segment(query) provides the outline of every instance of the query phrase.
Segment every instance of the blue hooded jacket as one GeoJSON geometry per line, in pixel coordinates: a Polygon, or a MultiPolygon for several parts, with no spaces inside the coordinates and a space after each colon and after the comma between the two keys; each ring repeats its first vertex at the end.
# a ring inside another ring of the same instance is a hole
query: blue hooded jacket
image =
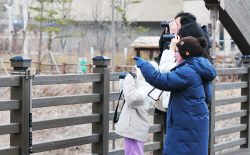
{"type": "Polygon", "coordinates": [[[210,82],[216,77],[216,72],[214,68],[210,62],[206,59],[202,57],[192,57],[183,61],[175,67],[174,67],[170,73],[161,73],[155,70],[151,64],[147,62],[143,62],[141,65],[141,71],[146,81],[156,88],[167,91],[171,91],[171,95],[167,112],[167,129],[165,137],[164,150],[163,155],[208,155],[209,127],[209,113],[206,101],[208,102],[211,97],[212,91],[210,82]]]}

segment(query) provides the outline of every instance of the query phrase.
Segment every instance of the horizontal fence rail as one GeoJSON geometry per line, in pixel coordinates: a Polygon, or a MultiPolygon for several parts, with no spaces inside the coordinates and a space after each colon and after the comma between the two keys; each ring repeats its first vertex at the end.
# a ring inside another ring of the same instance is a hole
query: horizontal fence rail
{"type": "Polygon", "coordinates": [[[1,124],[0,127],[0,135],[2,135],[14,133],[19,133],[20,129],[20,124],[16,123],[11,123],[7,124],[1,124]]]}
{"type": "Polygon", "coordinates": [[[100,141],[100,135],[98,134],[90,134],[92,135],[88,135],[79,137],[69,138],[65,139],[57,140],[46,142],[35,143],[33,146],[34,153],[42,152],[47,151],[59,149],[75,146],[83,145],[86,144],[95,143],[100,141]]]}
{"type": "Polygon", "coordinates": [[[227,75],[238,74],[247,74],[248,72],[248,68],[218,68],[220,69],[216,69],[217,76],[227,75]]]}
{"type": "Polygon", "coordinates": [[[221,90],[235,89],[242,88],[247,88],[248,86],[248,82],[236,82],[232,83],[223,83],[217,84],[215,85],[215,89],[216,91],[221,90]]]}
{"type": "Polygon", "coordinates": [[[218,129],[215,130],[215,137],[218,136],[224,135],[237,132],[243,131],[247,129],[247,124],[238,124],[240,125],[236,125],[224,128],[218,129]]]}
{"type": "Polygon", "coordinates": [[[234,97],[223,99],[219,99],[215,100],[215,106],[218,106],[231,104],[235,103],[246,102],[248,98],[247,96],[242,96],[238,97],[234,97]]]}
{"type": "Polygon", "coordinates": [[[84,103],[99,102],[101,99],[101,95],[99,94],[85,94],[81,95],[77,95],[59,96],[47,97],[37,98],[33,98],[32,100],[33,104],[32,107],[35,108],[48,107],[53,106],[70,105],[84,103]]]}
{"type": "Polygon", "coordinates": [[[0,77],[0,87],[6,87],[19,86],[20,84],[20,77],[18,76],[14,76],[10,77],[0,77]]]}
{"type": "Polygon", "coordinates": [[[218,143],[220,144],[215,144],[215,152],[218,151],[219,151],[230,148],[241,145],[246,144],[246,138],[241,138],[239,139],[233,140],[228,142],[218,143]]]}
{"type": "Polygon", "coordinates": [[[10,147],[0,148],[0,154],[3,155],[19,155],[19,147],[17,146],[12,146],[10,147]]]}
{"type": "Polygon", "coordinates": [[[32,82],[33,85],[43,85],[60,84],[64,84],[81,83],[96,82],[100,82],[101,80],[101,74],[99,73],[88,73],[90,74],[76,75],[68,75],[60,76],[62,75],[46,76],[36,76],[32,82]]]}
{"type": "Polygon", "coordinates": [[[218,121],[225,120],[226,119],[230,119],[234,118],[239,117],[247,116],[248,112],[247,114],[247,110],[242,110],[238,111],[226,113],[218,114],[215,115],[215,120],[218,121]]]}
{"type": "Polygon", "coordinates": [[[0,101],[0,111],[13,110],[21,109],[20,108],[20,101],[18,100],[4,100],[6,101],[2,100],[4,101],[0,101]]]}
{"type": "Polygon", "coordinates": [[[33,129],[34,131],[39,130],[41,130],[55,128],[69,126],[77,125],[82,124],[92,123],[99,122],[101,117],[100,114],[89,114],[91,115],[77,116],[71,117],[67,117],[56,119],[43,120],[39,121],[34,121],[33,124],[33,129]]]}

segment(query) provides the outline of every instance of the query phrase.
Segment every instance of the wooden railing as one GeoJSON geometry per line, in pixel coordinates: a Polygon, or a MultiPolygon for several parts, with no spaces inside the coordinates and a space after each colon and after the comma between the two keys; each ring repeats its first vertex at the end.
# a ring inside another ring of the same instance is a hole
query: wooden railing
{"type": "MultiPolygon", "coordinates": [[[[57,74],[76,74],[78,72],[79,68],[79,64],[77,63],[68,63],[64,62],[61,64],[46,63],[36,62],[35,61],[30,63],[34,64],[38,68],[38,72],[40,75],[40,73],[57,74]],[[53,67],[59,67],[60,71],[59,73],[55,68],[54,70],[52,69],[49,70],[45,69],[41,69],[42,66],[53,67]],[[67,66],[74,66],[70,69],[67,69],[67,66]],[[75,69],[72,69],[73,68],[75,69]]],[[[93,67],[93,65],[91,64],[81,64],[81,66],[86,66],[86,72],[88,73],[92,73],[93,67]]],[[[4,64],[9,64],[12,62],[8,61],[3,61],[4,64]]],[[[2,71],[5,71],[4,68],[1,68],[0,72],[0,76],[2,71]]],[[[12,70],[11,68],[7,68],[8,71],[10,72],[12,70]]],[[[35,70],[35,68],[30,68],[32,71],[32,69],[35,70]]]]}
{"type": "Polygon", "coordinates": [[[241,152],[242,148],[246,148],[250,149],[250,142],[249,144],[250,136],[250,132],[249,125],[250,121],[249,116],[249,110],[250,105],[249,98],[249,92],[250,68],[224,68],[222,69],[216,69],[217,76],[237,74],[235,75],[241,75],[241,82],[237,82],[221,83],[215,84],[214,80],[212,83],[213,89],[213,93],[211,101],[211,104],[209,108],[210,112],[210,140],[209,147],[210,145],[209,151],[210,151],[209,155],[214,155],[216,151],[221,151],[227,149],[231,149],[234,147],[239,146],[241,149],[232,149],[234,150],[224,152],[219,154],[221,155],[232,154],[236,154],[241,152]],[[233,89],[238,89],[241,88],[241,96],[219,99],[215,99],[215,95],[216,91],[222,90],[233,89]],[[235,103],[241,103],[241,110],[225,113],[215,114],[215,107],[217,106],[234,104],[235,103]],[[231,126],[225,128],[215,129],[215,122],[224,120],[229,119],[236,118],[240,116],[240,124],[231,126]],[[215,137],[230,134],[236,132],[240,132],[240,138],[225,142],[215,144],[215,137]]]}
{"type": "MultiPolygon", "coordinates": [[[[5,111],[9,110],[11,115],[10,123],[0,125],[0,135],[10,134],[10,147],[0,148],[0,154],[7,155],[29,155],[29,145],[30,133],[29,118],[30,108],[38,108],[56,106],[92,103],[92,114],[86,115],[61,118],[45,120],[33,121],[32,130],[34,131],[91,123],[92,125],[92,134],[70,138],[35,143],[31,146],[35,153],[82,145],[88,144],[92,144],[92,154],[124,154],[124,149],[109,150],[109,140],[113,140],[123,138],[116,134],[113,130],[109,131],[109,122],[113,119],[114,111],[109,111],[109,101],[114,101],[119,99],[119,92],[109,92],[110,81],[119,81],[118,73],[110,73],[109,64],[109,60],[101,60],[97,59],[92,64],[96,66],[91,73],[80,75],[65,75],[43,76],[37,76],[33,79],[27,78],[27,76],[21,75],[9,77],[4,77],[0,78],[0,87],[11,87],[11,96],[10,100],[0,101],[0,111],[5,111]],[[33,85],[50,85],[61,84],[84,83],[93,83],[93,89],[91,94],[87,94],[64,96],[57,96],[36,98],[32,98],[31,94],[33,85]]],[[[249,116],[250,107],[249,94],[250,68],[225,68],[216,70],[218,76],[230,75],[234,74],[241,75],[241,82],[219,83],[212,82],[213,92],[210,107],[209,105],[210,115],[210,132],[209,155],[213,155],[217,152],[239,146],[241,149],[235,149],[224,153],[220,153],[220,155],[232,154],[240,152],[245,148],[249,149],[250,130],[249,128],[250,120],[249,116]],[[229,89],[241,89],[241,96],[219,99],[215,99],[215,95],[216,91],[229,89]],[[241,110],[224,113],[216,114],[215,111],[216,106],[235,104],[233,103],[241,103],[241,110]],[[215,129],[215,122],[235,118],[240,117],[240,124],[234,125],[224,128],[215,129]],[[225,142],[215,144],[215,137],[228,134],[234,133],[240,131],[240,138],[225,142]]],[[[149,132],[153,134],[153,142],[145,143],[144,152],[153,151],[154,155],[162,154],[164,138],[163,127],[164,117],[160,114],[154,114],[154,108],[150,108],[149,114],[154,116],[154,124],[151,125],[149,132]]]]}
{"type": "MultiPolygon", "coordinates": [[[[61,118],[35,121],[32,122],[32,131],[63,127],[91,123],[92,125],[92,134],[77,137],[40,142],[32,144],[33,153],[35,153],[88,144],[92,144],[92,154],[114,154],[124,154],[124,149],[119,149],[109,150],[109,140],[112,140],[122,138],[113,131],[109,131],[109,122],[114,118],[114,111],[109,111],[109,101],[114,101],[119,99],[119,92],[109,92],[110,81],[119,81],[118,73],[110,73],[110,69],[108,67],[109,60],[94,60],[93,64],[97,67],[93,69],[93,73],[78,75],[65,75],[43,76],[37,76],[33,79],[23,75],[8,77],[4,77],[0,78],[0,87],[10,87],[11,91],[11,96],[10,100],[0,101],[0,111],[10,111],[10,123],[0,125],[0,135],[10,134],[10,147],[0,148],[0,155],[29,155],[30,143],[32,143],[32,136],[30,133],[30,125],[29,115],[32,108],[38,108],[56,106],[92,103],[92,114],[86,115],[61,118]],[[37,85],[71,84],[74,83],[88,83],[93,82],[93,89],[91,94],[87,94],[64,96],[57,96],[36,98],[32,98],[32,86],[37,85]]],[[[149,110],[150,115],[154,115],[154,124],[151,125],[149,132],[153,134],[153,142],[145,143],[144,152],[153,151],[154,155],[162,155],[164,138],[163,129],[163,121],[165,121],[162,114],[154,114],[154,107],[149,110]]]]}
{"type": "MultiPolygon", "coordinates": [[[[57,74],[76,74],[78,69],[79,69],[79,64],[77,63],[69,63],[63,62],[62,64],[58,64],[46,63],[31,62],[31,63],[36,64],[37,67],[39,63],[40,68],[39,71],[39,75],[40,73],[57,74]],[[53,67],[58,66],[60,68],[60,72],[58,72],[55,70],[49,70],[51,71],[41,69],[41,66],[47,66],[53,67]],[[67,69],[67,66],[74,66],[75,69],[67,69]]],[[[135,66],[123,65],[116,65],[115,67],[115,71],[117,72],[128,69],[132,71],[134,67],[135,66]]],[[[86,69],[86,73],[92,73],[93,67],[93,65],[91,64],[81,64],[82,66],[86,66],[87,70],[86,69]]],[[[0,76],[2,75],[2,71],[6,71],[5,70],[4,68],[1,68],[0,72],[0,76]]],[[[12,63],[9,61],[3,61],[3,63],[8,64],[12,63]]],[[[10,73],[12,69],[11,68],[7,68],[7,71],[10,73]]],[[[37,68],[30,68],[30,70],[34,70],[37,68]]],[[[109,68],[111,68],[110,66],[109,68]]]]}

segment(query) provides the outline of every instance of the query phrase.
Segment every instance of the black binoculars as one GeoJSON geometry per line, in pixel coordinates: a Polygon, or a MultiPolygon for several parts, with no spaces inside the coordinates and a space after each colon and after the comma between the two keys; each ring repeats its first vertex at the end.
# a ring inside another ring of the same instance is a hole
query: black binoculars
{"type": "Polygon", "coordinates": [[[136,76],[136,74],[132,72],[127,71],[125,72],[119,72],[119,79],[124,79],[125,78],[127,73],[131,74],[133,77],[134,79],[136,76]]]}

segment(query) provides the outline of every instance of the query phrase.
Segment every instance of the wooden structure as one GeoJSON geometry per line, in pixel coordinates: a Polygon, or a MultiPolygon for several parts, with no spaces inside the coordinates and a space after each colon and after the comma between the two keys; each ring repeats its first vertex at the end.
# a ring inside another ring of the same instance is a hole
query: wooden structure
{"type": "MultiPolygon", "coordinates": [[[[37,65],[35,66],[40,66],[39,68],[41,69],[38,69],[38,74],[42,73],[57,74],[77,74],[79,69],[79,63],[69,63],[63,62],[62,64],[46,63],[36,62],[32,62],[30,63],[37,65]],[[41,66],[45,66],[49,67],[48,66],[52,68],[52,70],[48,71],[49,70],[42,70],[42,67],[41,66]],[[53,70],[54,65],[55,66],[59,67],[61,72],[55,71],[53,70]],[[70,68],[75,68],[73,69],[68,69],[70,68]],[[69,66],[71,67],[68,67],[69,66]]],[[[91,64],[81,64],[82,66],[86,66],[88,69],[88,73],[92,73],[93,71],[92,72],[93,68],[93,65],[91,64]]],[[[0,74],[1,76],[1,71],[4,70],[5,70],[5,73],[9,73],[6,71],[10,71],[13,69],[7,68],[9,69],[4,69],[0,68],[1,70],[0,69],[0,74]]],[[[9,61],[3,61],[3,63],[8,64],[11,62],[9,61]]],[[[31,70],[35,70],[37,68],[30,68],[31,70]]]]}
{"type": "Polygon", "coordinates": [[[141,36],[143,37],[139,37],[129,46],[132,47],[133,47],[136,52],[136,56],[139,57],[140,57],[141,51],[149,51],[150,53],[150,60],[153,60],[153,52],[156,51],[160,53],[159,46],[159,41],[160,37],[158,36],[141,36]]]}
{"type": "MultiPolygon", "coordinates": [[[[100,56],[93,58],[93,64],[95,67],[92,73],[77,75],[64,75],[42,76],[37,76],[33,79],[29,78],[26,73],[27,65],[23,67],[23,62],[19,62],[19,64],[12,64],[16,76],[0,78],[0,87],[11,87],[11,100],[0,101],[0,111],[5,111],[10,110],[11,114],[10,124],[0,124],[0,135],[10,134],[10,147],[0,148],[0,155],[29,155],[30,144],[32,144],[32,137],[30,137],[30,128],[29,124],[32,123],[32,130],[34,131],[69,126],[92,123],[92,134],[78,137],[35,143],[32,146],[33,152],[35,153],[59,149],[69,147],[88,144],[92,144],[92,154],[115,155],[120,154],[124,154],[124,149],[109,150],[108,144],[110,139],[111,140],[122,138],[113,131],[109,131],[109,122],[113,120],[114,115],[114,111],[109,111],[109,101],[114,101],[119,99],[119,92],[110,92],[110,81],[118,81],[119,73],[110,73],[108,66],[111,63],[109,58],[100,56]],[[30,109],[55,106],[79,104],[92,103],[92,114],[87,115],[46,120],[32,121],[29,117],[30,109]],[[31,98],[32,86],[37,85],[71,84],[73,83],[86,83],[93,82],[93,94],[86,94],[70,96],[56,96],[40,98],[31,98]],[[20,64],[20,68],[16,66],[20,64]]],[[[150,127],[149,132],[153,134],[153,142],[145,143],[144,152],[153,151],[155,155],[161,155],[163,148],[163,142],[164,138],[163,129],[163,115],[159,114],[154,114],[154,107],[149,110],[150,115],[154,115],[154,123],[150,127]]]]}
{"type": "MultiPolygon", "coordinates": [[[[122,138],[113,131],[109,131],[109,121],[111,121],[114,115],[114,111],[109,111],[109,101],[119,100],[119,92],[110,92],[110,81],[118,81],[118,73],[110,73],[109,65],[110,59],[106,57],[97,57],[93,59],[93,63],[96,67],[93,69],[93,73],[78,75],[39,76],[37,76],[33,79],[27,78],[27,74],[22,74],[28,67],[17,67],[17,64],[12,64],[15,68],[16,76],[10,77],[0,78],[0,87],[11,87],[11,100],[0,101],[0,111],[11,110],[11,115],[10,124],[0,124],[0,135],[10,134],[10,146],[6,148],[0,148],[0,154],[9,155],[29,155],[29,147],[30,134],[29,123],[30,125],[29,113],[31,108],[38,108],[54,106],[69,105],[92,102],[92,114],[87,115],[46,120],[32,121],[32,131],[83,124],[92,123],[92,134],[77,137],[50,141],[35,143],[32,146],[34,153],[47,151],[69,147],[88,144],[92,144],[92,154],[114,155],[117,154],[121,155],[124,154],[124,149],[109,150],[108,141],[120,138],[122,138]],[[70,96],[60,96],[36,98],[32,98],[31,94],[33,85],[48,85],[59,84],[82,83],[93,82],[93,94],[86,94],[70,96]]],[[[249,84],[250,78],[250,65],[249,67],[250,58],[243,58],[244,63],[243,68],[232,68],[216,69],[218,76],[225,75],[238,74],[242,75],[242,82],[221,83],[219,84],[212,83],[213,87],[213,95],[209,109],[210,111],[210,132],[209,155],[213,155],[218,151],[238,146],[242,147],[219,155],[231,155],[235,154],[239,155],[249,153],[250,127],[249,129],[250,119],[249,111],[250,104],[249,93],[250,88],[249,84]],[[215,100],[215,91],[240,88],[242,93],[240,96],[215,100]],[[233,104],[241,101],[241,110],[228,113],[216,114],[215,109],[216,106],[233,104]],[[241,117],[241,122],[240,124],[220,129],[215,129],[215,122],[227,119],[235,118],[236,117],[241,117]],[[214,137],[232,133],[241,132],[241,138],[226,142],[214,144],[214,137]]],[[[150,127],[150,133],[154,133],[153,138],[153,142],[146,143],[144,151],[153,151],[155,155],[161,155],[163,150],[164,133],[162,132],[164,119],[162,114],[154,114],[154,108],[151,108],[149,113],[154,116],[154,123],[150,127]]],[[[31,142],[32,145],[32,137],[31,142]]]]}
{"type": "MultiPolygon", "coordinates": [[[[218,20],[220,21],[232,38],[244,56],[245,55],[250,55],[250,31],[249,26],[250,20],[249,16],[250,12],[250,1],[248,0],[204,0],[207,8],[208,9],[212,11],[213,10],[217,11],[218,16],[218,20]]],[[[210,18],[212,18],[215,16],[213,15],[214,16],[210,18]]]]}

